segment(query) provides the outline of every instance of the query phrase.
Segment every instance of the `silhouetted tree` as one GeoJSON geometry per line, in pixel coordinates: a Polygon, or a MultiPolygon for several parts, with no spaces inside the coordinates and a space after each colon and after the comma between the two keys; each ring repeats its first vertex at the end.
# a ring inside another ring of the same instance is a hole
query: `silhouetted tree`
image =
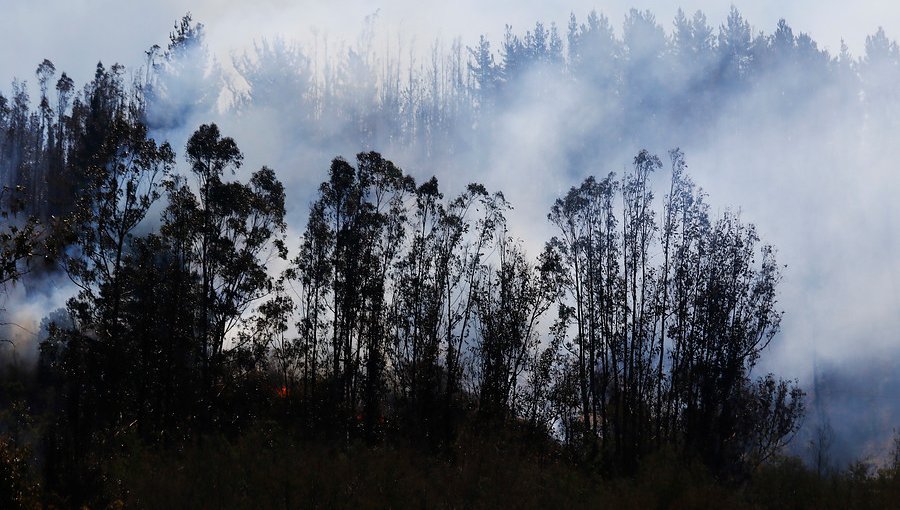
{"type": "MultiPolygon", "coordinates": [[[[610,176],[599,182],[591,177],[554,204],[549,217],[561,234],[549,243],[565,268],[565,285],[572,308],[561,308],[561,324],[573,319],[574,341],[570,344],[573,372],[561,371],[560,389],[572,388],[571,377],[577,381],[579,418],[563,418],[568,431],[579,429],[588,445],[599,443],[601,457],[610,469],[632,471],[643,454],[668,443],[700,454],[715,470],[738,472],[776,452],[795,432],[803,409],[801,390],[769,376],[754,382],[749,373],[779,327],[781,314],[775,308],[775,287],[780,277],[770,247],[757,248],[755,228],[742,225],[732,213],[712,223],[702,199],[684,173],[684,158],[678,150],[672,152],[672,179],[661,226],[656,220],[649,175],[663,166],[658,158],[642,150],[634,160],[634,169],[620,184],[610,176]],[[662,252],[661,266],[653,265],[652,253],[662,252]],[[621,197],[622,216],[616,215],[617,196],[621,197]]],[[[571,389],[556,398],[570,399],[571,389]]]]}
{"type": "Polygon", "coordinates": [[[34,217],[22,218],[13,213],[9,209],[20,209],[15,205],[16,201],[14,190],[3,188],[0,192],[0,219],[3,225],[0,229],[0,291],[5,291],[7,284],[14,283],[28,271],[31,260],[38,252],[38,248],[42,240],[42,230],[40,225],[34,217]]]}
{"type": "Polygon", "coordinates": [[[240,322],[248,307],[268,294],[271,288],[271,279],[266,270],[269,260],[276,256],[285,257],[286,253],[281,237],[284,231],[285,198],[284,189],[272,170],[265,167],[253,173],[248,183],[230,182],[222,180],[224,172],[240,166],[243,156],[232,138],[221,136],[217,125],[201,125],[187,143],[186,154],[196,181],[196,193],[182,180],[173,181],[169,193],[169,202],[164,219],[163,232],[177,251],[185,271],[196,276],[199,287],[195,329],[201,357],[203,378],[207,399],[211,399],[225,359],[228,335],[240,322]]]}
{"type": "Polygon", "coordinates": [[[194,22],[191,13],[187,13],[175,25],[166,49],[160,61],[155,60],[156,51],[152,48],[148,55],[147,78],[141,89],[146,105],[146,115],[145,122],[153,129],[173,129],[181,126],[196,113],[209,113],[216,103],[221,85],[221,77],[219,68],[209,61],[208,53],[204,41],[204,24],[194,22]]]}

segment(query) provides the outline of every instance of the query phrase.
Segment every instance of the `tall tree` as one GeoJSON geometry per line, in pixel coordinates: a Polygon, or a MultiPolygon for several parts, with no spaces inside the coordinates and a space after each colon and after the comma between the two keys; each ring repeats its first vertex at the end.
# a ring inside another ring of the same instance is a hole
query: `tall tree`
{"type": "MultiPolygon", "coordinates": [[[[276,178],[273,170],[265,167],[253,173],[247,184],[222,180],[223,174],[240,166],[243,156],[233,139],[221,136],[217,125],[201,125],[186,144],[186,155],[195,178],[196,193],[182,180],[175,180],[169,188],[169,203],[164,216],[163,232],[177,252],[185,271],[196,276],[198,301],[196,313],[196,335],[200,353],[205,391],[212,392],[225,360],[228,337],[250,306],[270,293],[271,283],[266,268],[271,258],[287,256],[281,235],[284,231],[285,197],[283,185],[276,178]]],[[[207,392],[207,406],[213,394],[207,392]]]]}
{"type": "Polygon", "coordinates": [[[601,458],[609,469],[631,471],[643,455],[667,443],[699,454],[718,471],[739,471],[776,450],[796,429],[802,409],[802,392],[790,383],[767,377],[754,381],[750,374],[761,353],[777,332],[781,316],[775,307],[775,290],[779,277],[771,248],[759,246],[754,227],[742,224],[733,213],[711,222],[702,198],[684,174],[683,154],[676,150],[671,152],[673,173],[662,225],[657,222],[649,175],[663,166],[658,158],[643,150],[634,160],[634,169],[620,184],[611,177],[599,182],[591,177],[554,204],[549,217],[561,234],[548,244],[563,264],[569,306],[561,307],[561,325],[571,319],[574,338],[569,345],[574,370],[558,373],[560,389],[577,387],[576,393],[566,389],[556,397],[564,400],[577,393],[578,418],[562,421],[589,445],[599,443],[601,458]],[[659,252],[660,266],[653,262],[659,252]]]}
{"type": "Polygon", "coordinates": [[[216,64],[210,61],[209,54],[204,42],[205,32],[203,24],[194,22],[191,13],[187,13],[175,25],[170,35],[167,47],[160,61],[156,61],[156,51],[153,47],[148,53],[147,78],[142,88],[147,124],[155,129],[171,129],[181,127],[197,113],[206,114],[211,112],[215,106],[222,88],[221,70],[216,64]]]}

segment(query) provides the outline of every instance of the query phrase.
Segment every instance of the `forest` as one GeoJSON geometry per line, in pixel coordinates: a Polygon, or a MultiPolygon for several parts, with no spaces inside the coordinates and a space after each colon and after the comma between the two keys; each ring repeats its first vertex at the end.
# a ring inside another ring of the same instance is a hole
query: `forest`
{"type": "Polygon", "coordinates": [[[688,154],[675,147],[660,155],[651,150],[677,132],[712,138],[715,122],[764,95],[790,117],[824,114],[814,102],[825,94],[848,123],[863,130],[896,132],[900,101],[900,49],[881,29],[866,39],[865,56],[832,55],[782,20],[772,33],[754,33],[735,7],[716,29],[702,13],[678,14],[668,34],[649,11],[631,10],[618,37],[609,19],[595,11],[563,28],[539,22],[521,34],[508,25],[501,41],[435,43],[426,57],[375,53],[376,39],[367,23],[357,43],[329,54],[278,39],[260,42],[226,66],[211,61],[201,24],[186,15],[176,23],[166,44],[149,47],[139,68],[98,63],[91,81],[79,86],[48,59],[37,65],[33,83],[17,79],[0,99],[0,423],[0,508],[500,507],[595,506],[721,508],[881,508],[900,497],[900,440],[875,468],[861,461],[844,468],[829,461],[830,424],[818,421],[805,459],[789,448],[805,421],[823,413],[816,388],[801,387],[796,374],[768,374],[759,363],[779,341],[783,317],[805,312],[781,308],[780,286],[790,268],[738,204],[719,208],[688,172],[688,154]],[[559,90],[576,90],[582,103],[604,110],[603,123],[590,116],[574,119],[563,152],[566,168],[543,176],[546,188],[562,190],[537,210],[544,239],[517,230],[516,207],[486,170],[487,182],[467,178],[496,163],[488,147],[517,110],[559,90]],[[67,289],[63,308],[42,310],[38,332],[17,320],[20,307],[52,286],[67,289]],[[249,168],[248,127],[262,122],[275,132],[268,166],[249,168]],[[324,155],[330,163],[295,176],[324,155]]]}

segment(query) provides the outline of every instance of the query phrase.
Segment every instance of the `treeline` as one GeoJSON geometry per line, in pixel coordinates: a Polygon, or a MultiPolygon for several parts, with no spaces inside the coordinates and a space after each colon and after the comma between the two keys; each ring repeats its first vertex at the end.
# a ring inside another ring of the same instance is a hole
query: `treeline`
{"type": "MultiPolygon", "coordinates": [[[[860,133],[879,130],[896,122],[900,99],[893,84],[900,80],[900,49],[881,29],[866,39],[865,54],[855,59],[844,45],[836,55],[821,49],[808,34],[796,34],[782,19],[771,34],[752,31],[749,22],[733,7],[724,23],[714,28],[700,11],[691,16],[679,12],[668,32],[650,11],[630,10],[619,32],[604,15],[592,12],[582,21],[573,15],[565,28],[540,23],[520,34],[508,26],[500,42],[482,37],[473,45],[434,43],[425,57],[399,44],[380,51],[375,19],[368,19],[358,41],[352,45],[316,44],[311,48],[279,39],[258,42],[252,49],[232,60],[233,73],[212,61],[204,42],[204,28],[187,15],[176,25],[165,48],[155,45],[147,50],[144,66],[127,75],[123,66],[99,69],[94,81],[79,93],[71,79],[47,60],[39,65],[35,74],[40,96],[34,108],[25,81],[15,81],[8,96],[0,95],[0,184],[24,190],[23,203],[46,218],[59,212],[72,202],[66,191],[71,172],[63,167],[74,158],[90,101],[102,100],[92,89],[100,79],[116,80],[138,92],[148,129],[167,131],[218,116],[261,125],[279,139],[299,141],[332,154],[341,144],[405,154],[420,166],[451,166],[456,159],[484,167],[487,145],[507,114],[526,104],[543,104],[558,91],[575,91],[580,103],[590,107],[577,115],[578,129],[567,130],[566,158],[575,166],[596,162],[599,157],[625,145],[648,146],[665,139],[665,133],[682,132],[703,138],[718,120],[748,102],[760,102],[783,119],[814,117],[840,110],[842,122],[860,133]]],[[[742,118],[741,123],[764,121],[742,118]]]]}
{"type": "MultiPolygon", "coordinates": [[[[124,129],[125,117],[139,123],[144,131],[160,124],[154,111],[172,110],[178,97],[174,88],[167,90],[163,84],[149,85],[149,79],[154,74],[174,76],[187,77],[181,57],[190,53],[200,42],[200,26],[191,24],[187,16],[171,35],[167,50],[157,57],[159,46],[153,46],[147,55],[164,61],[167,67],[158,62],[141,71],[142,79],[134,75],[128,77],[124,66],[115,64],[108,68],[101,63],[97,64],[93,79],[80,90],[64,71],[56,78],[56,66],[46,58],[35,71],[40,97],[36,108],[32,108],[28,84],[24,81],[14,80],[10,97],[0,94],[0,185],[4,191],[4,209],[13,214],[21,212],[44,221],[60,218],[74,211],[82,189],[88,185],[90,173],[107,162],[120,147],[106,140],[107,130],[124,129]]],[[[119,133],[122,139],[129,134],[119,133]]]]}
{"type": "Polygon", "coordinates": [[[482,37],[468,46],[458,39],[448,44],[436,40],[424,56],[411,52],[400,43],[384,46],[376,31],[377,20],[369,20],[357,43],[336,50],[322,44],[306,47],[281,40],[262,41],[233,61],[239,79],[223,80],[226,96],[233,98],[233,111],[250,119],[268,112],[294,112],[289,116],[263,117],[285,129],[325,145],[344,140],[411,154],[421,162],[450,160],[466,153],[480,163],[491,134],[504,122],[504,114],[521,110],[524,105],[542,104],[574,116],[578,129],[567,130],[567,156],[575,163],[591,161],[622,144],[645,145],[674,130],[705,135],[720,117],[729,115],[746,101],[760,101],[781,116],[813,115],[817,104],[842,111],[847,124],[862,127],[893,123],[900,99],[892,85],[900,76],[900,51],[881,29],[866,39],[865,54],[855,59],[845,44],[834,54],[820,48],[807,33],[798,34],[782,19],[771,33],[755,32],[735,7],[717,28],[699,11],[690,16],[680,11],[668,29],[650,11],[630,10],[620,28],[603,15],[593,12],[581,20],[572,15],[566,28],[539,22],[528,30],[507,26],[500,41],[482,37]],[[554,99],[561,92],[575,96],[584,108],[573,111],[554,99]]]}
{"type": "Polygon", "coordinates": [[[703,196],[685,175],[682,153],[672,150],[669,185],[661,205],[655,199],[649,180],[664,164],[643,150],[623,177],[589,178],[556,201],[547,217],[559,231],[535,260],[508,231],[504,215],[511,207],[502,195],[473,183],[457,196],[444,197],[436,178],[419,183],[376,152],[359,153],[354,164],[335,158],[311,208],[298,253],[290,257],[285,247],[285,190],[271,169],[263,167],[243,182],[228,178],[243,162],[242,151],[213,124],[202,124],[188,140],[183,156],[190,169],[177,173],[174,149],[149,137],[141,97],[100,67],[95,80],[85,89],[84,113],[71,149],[73,201],[42,241],[80,291],[47,323],[33,391],[21,396],[45,421],[37,444],[47,489],[75,503],[91,501],[104,489],[104,467],[128,437],[159,448],[177,447],[216,433],[241,434],[270,419],[287,425],[303,437],[402,443],[439,452],[453,445],[461,426],[523,430],[538,444],[558,444],[566,456],[610,474],[633,474],[645,456],[663,449],[698,458],[721,476],[742,477],[777,451],[795,433],[803,408],[801,390],[773,376],[753,377],[751,369],[780,326],[775,293],[780,274],[771,248],[761,245],[754,229],[732,213],[710,218],[703,196]]]}
{"type": "MultiPolygon", "coordinates": [[[[52,260],[79,289],[63,311],[50,314],[35,376],[7,372],[0,454],[32,444],[47,491],[74,505],[103,498],[106,463],[133,439],[151,448],[176,449],[216,434],[239,435],[274,420],[304,438],[403,444],[439,453],[452,447],[464,427],[521,431],[530,440],[606,475],[634,474],[644,459],[665,452],[698,459],[720,477],[739,480],[778,451],[796,430],[803,411],[802,392],[788,381],[751,372],[778,330],[781,314],[776,301],[780,272],[772,250],[735,213],[711,216],[702,194],[686,175],[683,153],[671,150],[668,163],[643,150],[624,174],[590,177],[560,196],[547,213],[555,232],[540,254],[528,254],[505,224],[510,205],[502,194],[475,183],[450,194],[434,178],[417,181],[375,151],[361,152],[353,162],[335,158],[311,206],[297,254],[286,250],[285,190],[273,170],[263,167],[243,181],[230,178],[244,161],[240,148],[214,124],[203,124],[189,137],[182,159],[189,167],[179,173],[175,149],[154,139],[153,130],[171,127],[207,110],[214,93],[186,86],[203,30],[186,18],[176,28],[166,49],[150,49],[147,68],[129,83],[121,66],[98,66],[93,80],[79,92],[64,73],[56,82],[56,101],[49,96],[55,70],[49,60],[39,66],[40,107],[32,112],[25,85],[15,85],[11,101],[0,96],[0,147],[5,209],[32,219],[4,222],[0,235],[0,283],[17,279],[41,254],[52,260]],[[666,183],[654,194],[650,181],[666,183]]],[[[869,87],[897,62],[897,48],[880,32],[871,38],[865,60],[832,59],[782,24],[775,35],[753,37],[735,9],[715,39],[702,16],[676,19],[677,37],[666,37],[649,13],[631,12],[623,39],[615,39],[606,19],[592,14],[585,25],[572,22],[566,39],[540,25],[521,38],[508,31],[498,64],[485,39],[451,67],[449,83],[436,56],[431,93],[414,72],[407,90],[397,82],[395,102],[364,55],[356,52],[360,81],[310,72],[306,92],[280,97],[309,102],[309,141],[327,137],[331,118],[365,145],[402,141],[436,158],[459,148],[436,148],[444,129],[489,129],[490,122],[461,123],[462,114],[483,119],[523,90],[533,72],[584,82],[601,97],[618,97],[625,116],[648,110],[710,112],[787,60],[810,57],[829,79],[850,75],[857,87],[869,87]],[[636,83],[676,60],[708,63],[701,75],[713,80],[682,88],[648,84],[661,102],[649,105],[636,83]],[[710,100],[708,109],[680,102],[710,100]]],[[[279,98],[249,80],[244,105],[279,98]]],[[[310,62],[295,55],[295,65],[275,66],[290,75],[310,62]]],[[[264,52],[300,51],[275,44],[264,52]]],[[[249,58],[242,73],[265,61],[249,58]]],[[[866,107],[854,91],[851,103],[866,107]]]]}

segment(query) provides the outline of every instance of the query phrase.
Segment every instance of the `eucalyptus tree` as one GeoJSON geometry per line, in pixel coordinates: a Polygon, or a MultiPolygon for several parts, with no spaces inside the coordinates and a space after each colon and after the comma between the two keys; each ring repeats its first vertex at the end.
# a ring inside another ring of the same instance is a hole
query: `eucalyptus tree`
{"type": "Polygon", "coordinates": [[[214,62],[210,62],[209,53],[205,44],[205,30],[204,25],[193,20],[191,13],[187,13],[174,25],[167,46],[158,61],[156,57],[159,47],[155,45],[147,52],[148,58],[145,83],[142,87],[142,98],[145,102],[145,120],[153,129],[170,129],[182,127],[196,114],[208,114],[213,110],[221,89],[221,70],[214,62]]]}
{"type": "Polygon", "coordinates": [[[164,213],[162,233],[173,248],[184,272],[196,286],[195,325],[192,331],[200,357],[203,384],[209,400],[220,376],[228,354],[229,336],[240,323],[248,309],[271,292],[272,286],[267,268],[272,259],[287,256],[283,242],[285,203],[284,188],[271,168],[264,167],[253,173],[247,183],[223,180],[224,172],[240,167],[243,157],[232,137],[222,137],[216,124],[200,125],[187,142],[186,153],[195,181],[193,188],[185,179],[174,179],[169,186],[169,203],[164,213]]]}
{"type": "Polygon", "coordinates": [[[8,197],[14,195],[14,190],[3,187],[0,191],[0,215],[3,225],[0,229],[0,292],[5,291],[7,284],[14,283],[28,271],[31,260],[36,254],[42,235],[42,230],[38,221],[34,217],[18,218],[16,214],[10,211],[7,204],[17,199],[8,197]]]}
{"type": "Polygon", "coordinates": [[[580,413],[586,430],[605,444],[609,435],[609,420],[604,419],[607,415],[607,395],[618,386],[617,370],[620,353],[614,346],[623,311],[618,304],[624,284],[619,275],[621,244],[621,237],[613,200],[620,186],[610,175],[599,181],[590,176],[578,187],[573,187],[565,196],[554,203],[548,218],[559,230],[559,236],[552,238],[547,245],[557,252],[564,271],[564,286],[569,299],[563,309],[565,315],[571,315],[575,322],[575,337],[569,351],[576,351],[577,378],[580,400],[580,413]]]}
{"type": "Polygon", "coordinates": [[[751,371],[779,329],[781,313],[777,308],[776,290],[780,275],[772,247],[761,246],[754,226],[744,224],[733,212],[711,220],[703,196],[685,174],[683,154],[671,151],[672,174],[660,224],[650,183],[652,173],[662,168],[661,160],[643,150],[634,159],[634,168],[620,183],[611,176],[599,182],[592,176],[555,203],[548,218],[560,231],[548,244],[561,260],[566,297],[561,307],[560,334],[566,333],[564,326],[570,319],[572,340],[563,343],[570,356],[556,376],[557,400],[580,408],[574,418],[564,411],[560,417],[569,441],[573,432],[589,445],[599,444],[600,458],[609,469],[631,471],[644,454],[668,444],[697,454],[718,471],[739,471],[773,454],[795,432],[803,410],[802,391],[793,384],[770,375],[754,379],[751,371]]]}
{"type": "Polygon", "coordinates": [[[329,178],[320,188],[319,199],[314,203],[296,265],[296,274],[302,284],[300,330],[306,349],[309,382],[315,384],[319,342],[327,344],[330,351],[325,352],[332,403],[339,411],[337,420],[349,419],[358,408],[365,420],[366,434],[374,434],[384,390],[385,351],[388,332],[387,318],[390,307],[386,295],[389,274],[400,253],[405,235],[406,217],[406,197],[414,191],[414,181],[393,164],[374,152],[358,154],[355,168],[339,157],[332,162],[329,178]]]}
{"type": "Polygon", "coordinates": [[[559,261],[555,253],[549,250],[542,256],[539,267],[532,266],[518,242],[508,237],[505,226],[500,226],[497,243],[498,260],[496,268],[486,264],[480,271],[478,290],[476,297],[478,334],[472,346],[474,367],[475,389],[479,411],[483,418],[504,420],[509,417],[521,416],[526,405],[537,406],[538,402],[525,402],[524,384],[527,374],[541,368],[530,364],[541,348],[538,332],[541,317],[559,298],[559,261]]]}
{"type": "Polygon", "coordinates": [[[147,137],[147,127],[122,112],[118,112],[109,129],[103,146],[109,149],[107,161],[99,159],[81,171],[88,179],[85,192],[73,219],[71,231],[76,249],[76,255],[65,258],[64,266],[71,278],[82,291],[81,298],[99,304],[101,299],[105,304],[98,320],[105,336],[115,340],[118,333],[118,313],[124,286],[120,273],[130,240],[152,206],[162,196],[162,182],[171,171],[174,163],[174,153],[167,143],[159,144],[147,137]]]}
{"type": "Polygon", "coordinates": [[[49,483],[72,493],[76,499],[97,482],[98,466],[108,439],[134,419],[145,395],[138,391],[146,379],[136,379],[141,367],[134,355],[137,346],[130,310],[136,280],[131,261],[138,231],[154,205],[162,196],[164,181],[173,169],[174,153],[169,145],[149,138],[147,128],[141,121],[139,111],[127,98],[115,67],[109,72],[99,65],[95,79],[86,90],[84,100],[77,100],[73,114],[69,163],[78,199],[72,206],[72,212],[59,221],[61,244],[67,248],[61,261],[62,267],[79,292],[66,303],[72,324],[52,328],[51,336],[41,346],[42,376],[47,384],[55,389],[57,413],[48,428],[48,442],[53,446],[46,465],[59,473],[49,483]]]}
{"type": "Polygon", "coordinates": [[[407,250],[395,266],[393,279],[392,340],[391,357],[398,393],[404,406],[405,419],[410,420],[410,430],[422,434],[426,440],[440,442],[448,440],[453,433],[456,404],[466,386],[464,378],[468,352],[474,337],[473,331],[477,313],[477,298],[482,284],[484,263],[495,244],[496,234],[504,223],[503,215],[508,206],[501,193],[489,194],[482,185],[471,184],[454,199],[444,202],[436,179],[432,178],[417,188],[415,205],[408,227],[407,250]]]}

